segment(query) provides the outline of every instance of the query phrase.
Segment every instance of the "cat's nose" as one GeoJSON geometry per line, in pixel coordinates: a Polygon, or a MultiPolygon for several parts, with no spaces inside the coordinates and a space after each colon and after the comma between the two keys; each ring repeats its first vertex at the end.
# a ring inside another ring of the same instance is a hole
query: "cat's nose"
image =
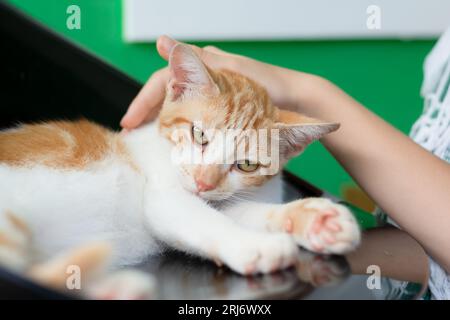
{"type": "Polygon", "coordinates": [[[203,181],[199,179],[195,179],[195,184],[196,182],[197,189],[199,192],[203,192],[207,191],[212,190],[216,187],[213,185],[208,184],[203,181]]]}

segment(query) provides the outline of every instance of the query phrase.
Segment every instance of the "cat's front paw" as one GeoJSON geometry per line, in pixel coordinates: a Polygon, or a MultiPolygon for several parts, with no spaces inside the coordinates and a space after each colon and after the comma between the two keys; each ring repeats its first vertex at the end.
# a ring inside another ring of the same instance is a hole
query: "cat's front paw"
{"type": "Polygon", "coordinates": [[[348,252],[356,248],[360,241],[360,232],[358,224],[352,213],[345,206],[335,203],[328,199],[322,198],[310,198],[295,201],[284,206],[282,210],[282,218],[283,216],[282,228],[293,236],[297,243],[309,250],[320,253],[331,254],[340,254],[348,252]]]}
{"type": "Polygon", "coordinates": [[[221,247],[219,256],[223,261],[228,266],[234,271],[244,275],[249,275],[261,273],[269,273],[284,269],[293,265],[296,261],[298,253],[298,248],[295,242],[289,236],[284,234],[254,233],[250,233],[242,237],[237,237],[229,241],[221,247]]]}
{"type": "Polygon", "coordinates": [[[335,285],[343,281],[350,273],[350,267],[345,257],[333,255],[320,255],[308,251],[302,250],[299,255],[296,265],[296,269],[298,276],[301,280],[314,286],[315,287],[330,286],[335,285]]]}

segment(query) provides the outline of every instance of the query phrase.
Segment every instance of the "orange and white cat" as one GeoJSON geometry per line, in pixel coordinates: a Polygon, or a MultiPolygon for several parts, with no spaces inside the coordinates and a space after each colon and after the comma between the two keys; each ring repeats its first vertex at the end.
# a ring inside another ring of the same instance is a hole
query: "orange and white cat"
{"type": "MultiPolygon", "coordinates": [[[[273,106],[265,90],[250,79],[226,70],[209,70],[188,46],[178,45],[172,50],[169,61],[172,77],[168,85],[166,97],[158,120],[125,134],[116,133],[85,120],[72,122],[58,121],[20,126],[0,132],[0,262],[40,278],[45,271],[41,264],[72,249],[91,243],[110,243],[113,265],[118,266],[132,265],[168,246],[222,263],[241,274],[265,273],[288,267],[296,260],[299,245],[316,252],[327,253],[343,253],[354,249],[361,239],[358,224],[347,208],[322,198],[301,199],[287,204],[241,201],[219,209],[213,204],[239,195],[264,184],[272,176],[263,174],[264,164],[256,162],[255,148],[245,146],[249,157],[225,164],[218,157],[220,149],[236,149],[236,144],[247,143],[245,139],[219,139],[205,129],[248,129],[265,130],[278,129],[280,167],[290,158],[301,153],[309,143],[337,129],[339,124],[324,123],[293,112],[283,111],[273,106]],[[189,150],[199,150],[206,161],[198,163],[173,162],[173,149],[182,154],[189,150]]],[[[93,265],[95,254],[105,254],[105,249],[84,250],[93,265]]],[[[79,255],[71,260],[87,265],[79,255]]]]}

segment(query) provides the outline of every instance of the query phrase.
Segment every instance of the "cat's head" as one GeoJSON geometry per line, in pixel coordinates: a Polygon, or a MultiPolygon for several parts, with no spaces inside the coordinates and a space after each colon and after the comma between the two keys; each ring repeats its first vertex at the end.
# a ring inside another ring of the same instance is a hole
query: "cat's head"
{"type": "Polygon", "coordinates": [[[208,200],[220,200],[225,199],[238,192],[259,186],[281,170],[283,165],[291,158],[301,153],[308,144],[337,129],[339,125],[335,123],[326,123],[292,112],[281,110],[273,105],[265,89],[253,81],[234,72],[223,70],[210,70],[188,46],[178,44],[172,50],[169,60],[171,78],[167,86],[166,97],[159,118],[160,132],[174,144],[173,160],[184,188],[208,200]]]}

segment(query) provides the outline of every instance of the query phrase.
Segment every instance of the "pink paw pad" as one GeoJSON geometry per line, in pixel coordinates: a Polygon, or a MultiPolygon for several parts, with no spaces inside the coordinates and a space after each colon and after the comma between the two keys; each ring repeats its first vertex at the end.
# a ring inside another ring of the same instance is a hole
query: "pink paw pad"
{"type": "Polygon", "coordinates": [[[326,229],[332,231],[339,231],[341,228],[339,224],[335,221],[332,219],[337,216],[338,216],[338,212],[334,209],[330,209],[322,213],[321,211],[321,213],[315,220],[311,229],[311,230],[315,235],[324,231],[323,229],[326,229]]]}
{"type": "Polygon", "coordinates": [[[291,218],[287,218],[284,225],[284,228],[286,232],[291,234],[292,232],[293,234],[294,228],[293,222],[291,218]]]}

